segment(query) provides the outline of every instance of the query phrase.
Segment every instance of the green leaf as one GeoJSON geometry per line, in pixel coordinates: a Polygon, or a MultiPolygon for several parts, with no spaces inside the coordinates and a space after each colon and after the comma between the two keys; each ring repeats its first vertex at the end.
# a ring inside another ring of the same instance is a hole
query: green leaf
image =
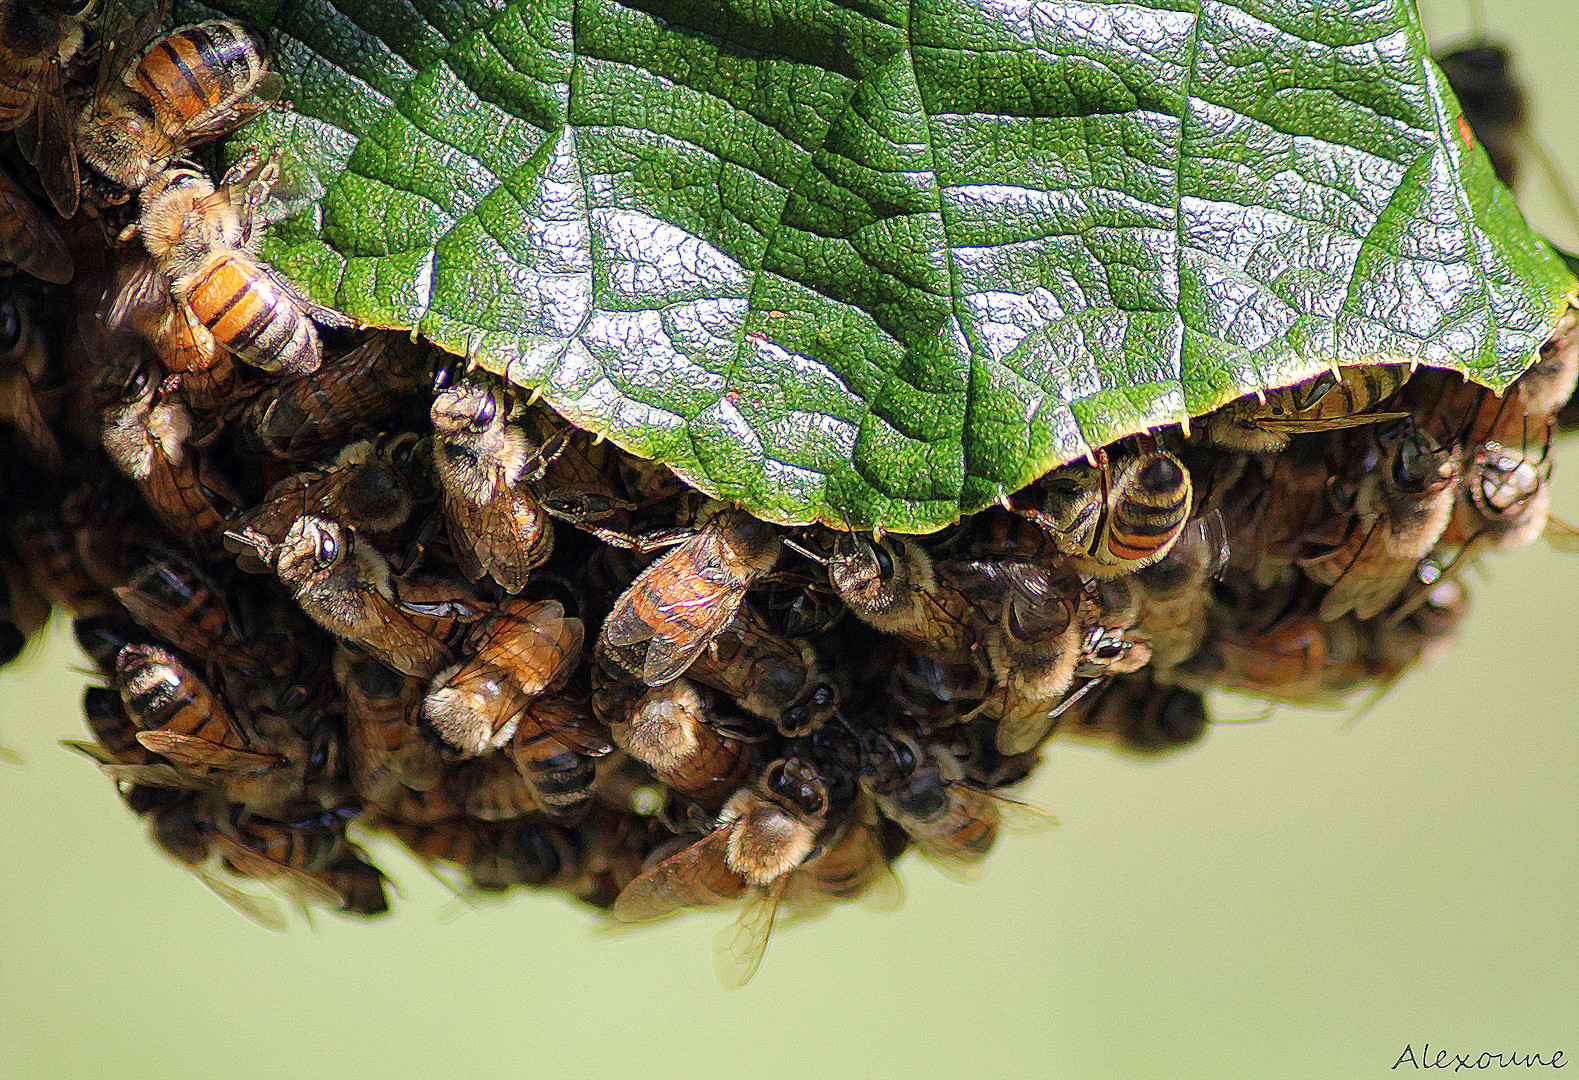
{"type": "MultiPolygon", "coordinates": [[[[222,0],[218,10],[271,30],[292,106],[243,129],[230,148],[286,146],[303,195],[298,215],[273,227],[265,254],[314,296],[374,325],[413,329],[543,395],[564,416],[773,521],[840,520],[913,532],[933,530],[1097,445],[1206,411],[1246,392],[1298,382],[1332,365],[1408,361],[1457,369],[1496,389],[1515,378],[1554,326],[1574,277],[1527,226],[1480,151],[1458,134],[1456,105],[1428,55],[1416,12],[1403,0],[1075,3],[1022,0],[592,0],[333,0],[222,0]]],[[[183,21],[215,9],[177,3],[183,21]]]]}

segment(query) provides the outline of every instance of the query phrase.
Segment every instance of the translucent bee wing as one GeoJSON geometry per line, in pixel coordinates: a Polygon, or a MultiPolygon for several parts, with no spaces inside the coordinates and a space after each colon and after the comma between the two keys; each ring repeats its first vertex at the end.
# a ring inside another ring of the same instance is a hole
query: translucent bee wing
{"type": "Polygon", "coordinates": [[[925,838],[913,837],[914,843],[917,850],[948,878],[957,883],[966,884],[979,880],[984,869],[982,853],[962,852],[942,849],[925,838]]]}
{"type": "Polygon", "coordinates": [[[767,889],[754,889],[739,917],[716,935],[714,947],[714,964],[722,989],[732,992],[743,988],[757,972],[767,949],[784,889],[789,878],[788,874],[779,876],[767,889]]]}
{"type": "Polygon", "coordinates": [[[53,62],[46,68],[35,103],[31,137],[19,137],[18,146],[30,163],[35,165],[46,194],[61,217],[69,219],[77,212],[80,198],[80,175],[75,144],[75,116],[68,113],[60,87],[59,63],[53,62]]]}
{"type": "Polygon", "coordinates": [[[1566,553],[1579,553],[1579,528],[1554,516],[1549,515],[1542,535],[1550,546],[1556,550],[1566,553]]]}
{"type": "Polygon", "coordinates": [[[724,857],[730,828],[726,825],[667,859],[645,870],[622,890],[611,910],[612,916],[622,922],[634,922],[659,917],[686,907],[705,907],[728,903],[738,898],[745,890],[745,878],[725,868],[724,857]],[[720,891],[707,880],[715,873],[730,892],[720,891]]]}
{"type": "Polygon", "coordinates": [[[1000,826],[1010,832],[1019,835],[1032,835],[1046,831],[1061,823],[1056,816],[1042,808],[1027,802],[1003,796],[984,789],[978,789],[981,794],[989,798],[997,806],[1000,826]]]}
{"type": "Polygon", "coordinates": [[[1365,426],[1376,423],[1400,420],[1410,417],[1412,413],[1392,411],[1357,414],[1316,419],[1307,419],[1268,417],[1259,417],[1255,422],[1255,427],[1286,434],[1316,432],[1365,426]]]}
{"type": "Polygon", "coordinates": [[[51,283],[62,284],[69,282],[74,275],[74,263],[64,236],[35,206],[22,190],[4,171],[0,169],[0,207],[15,204],[7,213],[13,226],[18,228],[17,235],[3,255],[32,276],[51,283]]]}
{"type": "Polygon", "coordinates": [[[213,841],[223,850],[226,859],[238,873],[274,884],[276,878],[283,878],[289,885],[281,890],[295,903],[310,902],[332,909],[339,909],[343,900],[338,892],[308,874],[239,843],[220,832],[212,834],[213,841]]]}
{"type": "Polygon", "coordinates": [[[160,730],[137,732],[136,739],[147,749],[186,767],[235,772],[258,772],[281,766],[285,762],[277,755],[248,751],[188,735],[160,730]]]}
{"type": "Polygon", "coordinates": [[[143,765],[111,764],[101,764],[101,770],[114,781],[185,790],[204,790],[212,785],[205,779],[192,776],[170,765],[160,763],[143,765]]]}
{"type": "Polygon", "coordinates": [[[118,757],[97,743],[81,740],[60,740],[58,745],[78,753],[101,765],[116,766],[123,764],[118,757]]]}
{"type": "Polygon", "coordinates": [[[277,932],[284,932],[287,927],[286,919],[278,904],[270,898],[248,893],[222,880],[209,871],[195,869],[196,876],[222,899],[244,915],[264,928],[277,932]]]}
{"type": "Polygon", "coordinates": [[[859,896],[857,902],[864,908],[875,913],[892,913],[897,911],[903,906],[906,895],[902,881],[891,867],[885,867],[859,896]]]}

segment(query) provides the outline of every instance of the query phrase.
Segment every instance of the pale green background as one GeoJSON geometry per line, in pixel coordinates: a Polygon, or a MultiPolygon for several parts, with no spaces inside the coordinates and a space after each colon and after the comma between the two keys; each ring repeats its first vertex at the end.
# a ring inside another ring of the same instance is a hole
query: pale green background
{"type": "MultiPolygon", "coordinates": [[[[367,924],[326,917],[278,936],[248,924],[190,875],[157,855],[101,776],[54,741],[80,736],[78,659],[58,637],[0,678],[0,738],[26,755],[25,765],[0,768],[0,1077],[443,1077],[459,1075],[609,1077],[1059,1077],[1354,1078],[1387,1076],[1407,1043],[1469,1053],[1579,1051],[1579,561],[1539,547],[1491,561],[1465,635],[1444,663],[1414,676],[1351,729],[1342,714],[1280,710],[1269,723],[1218,726],[1196,752],[1152,766],[1081,748],[1056,748],[1028,795],[1063,818],[1059,830],[1003,842],[982,882],[955,886],[923,863],[905,862],[909,901],[895,916],[850,909],[776,937],[759,977],[741,994],[722,995],[711,972],[711,939],[725,918],[694,917],[638,933],[597,933],[593,918],[554,898],[521,895],[504,904],[463,910],[423,871],[391,849],[379,854],[406,894],[393,919],[367,924]]],[[[1489,4],[1488,22],[1522,33],[1519,68],[1540,90],[1541,132],[1579,170],[1567,125],[1579,104],[1577,0],[1489,4]]],[[[1556,475],[1558,508],[1579,521],[1579,454],[1565,446],[1556,475]]],[[[1427,12],[1439,36],[1465,26],[1465,8],[1449,0],[1427,12]]]]}

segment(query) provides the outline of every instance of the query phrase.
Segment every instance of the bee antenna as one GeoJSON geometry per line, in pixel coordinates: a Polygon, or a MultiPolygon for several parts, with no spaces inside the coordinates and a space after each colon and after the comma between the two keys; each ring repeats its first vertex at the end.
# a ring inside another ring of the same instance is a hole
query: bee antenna
{"type": "Polygon", "coordinates": [[[782,542],[784,546],[789,548],[811,561],[826,566],[829,561],[828,557],[817,554],[793,539],[785,538],[782,542]]]}

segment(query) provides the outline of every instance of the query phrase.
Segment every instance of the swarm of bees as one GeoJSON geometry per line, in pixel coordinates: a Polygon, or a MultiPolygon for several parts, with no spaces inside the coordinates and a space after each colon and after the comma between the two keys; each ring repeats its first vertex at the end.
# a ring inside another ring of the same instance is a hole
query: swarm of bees
{"type": "Polygon", "coordinates": [[[1147,755],[1188,747],[1207,730],[1206,691],[1227,688],[1275,701],[1336,705],[1361,685],[1384,686],[1445,644],[1466,609],[1459,569],[1483,551],[1571,533],[1547,517],[1550,431],[1579,373],[1579,322],[1570,312],[1531,370],[1503,397],[1442,371],[1346,367],[1099,450],[934,536],[898,536],[840,524],[781,528],[691,490],[666,469],[575,430],[510,386],[403,334],[360,329],[303,297],[259,257],[279,162],[248,158],[215,183],[188,151],[272,106],[278,90],[264,36],[230,21],[157,32],[158,16],[115,22],[92,4],[0,2],[0,126],[16,132],[0,150],[0,440],[0,662],[12,660],[58,605],[101,678],[83,697],[90,740],[67,743],[104,769],[159,847],[261,923],[285,925],[267,884],[299,907],[369,917],[388,910],[386,879],[356,838],[392,837],[468,897],[551,887],[624,921],[737,903],[743,914],[719,938],[720,975],[737,987],[757,968],[777,914],[814,915],[842,900],[895,901],[894,862],[910,847],[962,879],[976,874],[1001,831],[1050,825],[1046,812],[1007,797],[1059,735],[1147,755]]]}

